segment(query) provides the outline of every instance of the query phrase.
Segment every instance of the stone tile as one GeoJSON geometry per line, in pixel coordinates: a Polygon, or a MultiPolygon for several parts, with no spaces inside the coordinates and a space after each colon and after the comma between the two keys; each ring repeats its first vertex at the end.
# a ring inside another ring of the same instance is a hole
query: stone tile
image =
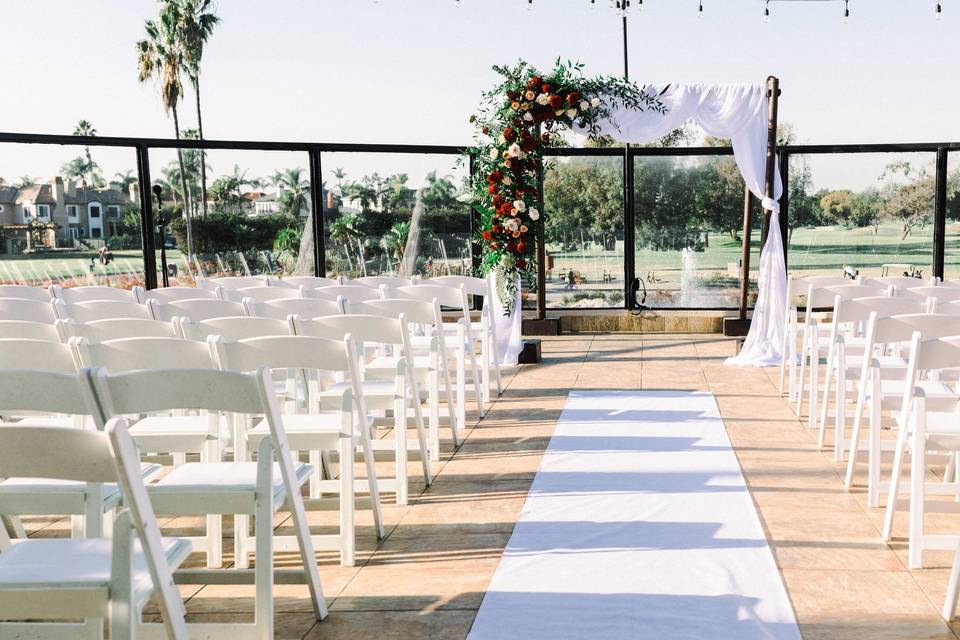
{"type": "Polygon", "coordinates": [[[333,638],[342,638],[352,640],[421,640],[427,638],[431,640],[464,640],[471,626],[476,612],[472,610],[430,610],[425,612],[410,611],[365,612],[361,611],[331,611],[328,618],[314,626],[303,640],[327,640],[333,638]]]}

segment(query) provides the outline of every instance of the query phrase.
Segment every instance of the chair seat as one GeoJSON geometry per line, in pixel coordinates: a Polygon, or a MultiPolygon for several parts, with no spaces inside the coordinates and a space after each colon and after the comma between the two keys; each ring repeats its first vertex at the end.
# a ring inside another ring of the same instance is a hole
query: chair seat
{"type": "MultiPolygon", "coordinates": [[[[42,594],[44,590],[103,590],[103,600],[106,602],[112,562],[112,540],[104,538],[80,539],[53,538],[49,539],[29,539],[13,545],[9,550],[0,555],[0,590],[24,590],[37,591],[38,598],[49,599],[49,595],[42,594]]],[[[138,539],[134,546],[133,582],[134,600],[140,607],[146,602],[153,590],[153,586],[141,545],[138,539]]],[[[161,548],[171,569],[178,568],[191,552],[191,545],[188,540],[177,538],[163,538],[161,548]]],[[[47,606],[48,613],[50,604],[48,599],[47,606]]]]}
{"type": "MultiPolygon", "coordinates": [[[[252,513],[257,483],[257,462],[223,462],[207,463],[186,463],[176,468],[158,482],[147,486],[155,510],[158,514],[173,515],[202,515],[220,513],[252,513]]],[[[285,500],[286,492],[278,464],[273,462],[272,484],[274,507],[279,508],[285,500]]],[[[301,487],[308,479],[313,469],[309,464],[293,463],[296,485],[301,487]]]]}
{"type": "MultiPolygon", "coordinates": [[[[40,478],[12,478],[0,481],[0,513],[24,515],[78,514],[82,513],[87,490],[87,483],[75,481],[40,478]]],[[[103,483],[102,488],[102,507],[105,511],[118,505],[123,497],[121,491],[116,483],[103,483]]],[[[147,480],[162,469],[162,465],[150,463],[141,463],[141,477],[147,480]]]]}

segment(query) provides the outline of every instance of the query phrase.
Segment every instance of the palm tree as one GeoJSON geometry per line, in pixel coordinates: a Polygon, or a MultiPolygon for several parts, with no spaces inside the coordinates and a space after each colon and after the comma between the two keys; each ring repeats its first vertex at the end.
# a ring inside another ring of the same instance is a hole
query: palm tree
{"type": "MultiPolygon", "coordinates": [[[[172,113],[176,138],[180,139],[178,108],[179,100],[184,93],[181,78],[186,65],[182,48],[177,36],[177,13],[168,2],[162,8],[157,20],[145,20],[146,38],[137,43],[138,61],[138,76],[140,83],[152,78],[159,83],[164,112],[168,115],[172,113]]],[[[182,150],[178,148],[177,153],[180,170],[180,178],[184,202],[184,214],[186,218],[188,261],[192,259],[193,245],[189,199],[182,150]]]]}
{"type": "MultiPolygon", "coordinates": [[[[169,5],[174,5],[177,15],[177,36],[182,48],[186,71],[194,91],[198,127],[199,139],[203,139],[202,115],[199,82],[200,66],[204,47],[214,28],[220,19],[215,15],[212,0],[167,0],[169,5]]],[[[202,211],[205,218],[207,214],[205,150],[201,150],[200,155],[202,211]]]]}
{"type": "Polygon", "coordinates": [[[138,183],[138,177],[134,175],[132,170],[127,170],[124,172],[117,172],[113,180],[111,180],[111,184],[124,193],[128,193],[131,185],[138,183]]]}
{"type": "Polygon", "coordinates": [[[341,198],[343,195],[343,180],[347,175],[346,171],[342,168],[334,168],[333,175],[337,182],[338,189],[340,190],[341,198]]]}
{"type": "MultiPolygon", "coordinates": [[[[97,135],[97,131],[91,123],[85,119],[81,119],[77,124],[73,132],[73,136],[80,136],[93,137],[97,135]]],[[[89,146],[84,146],[84,152],[88,169],[92,173],[96,164],[93,162],[89,146]]],[[[86,181],[81,174],[82,185],[86,186],[86,181]]]]}
{"type": "Polygon", "coordinates": [[[36,185],[36,179],[28,175],[22,175],[19,180],[19,188],[24,189],[36,185]]]}

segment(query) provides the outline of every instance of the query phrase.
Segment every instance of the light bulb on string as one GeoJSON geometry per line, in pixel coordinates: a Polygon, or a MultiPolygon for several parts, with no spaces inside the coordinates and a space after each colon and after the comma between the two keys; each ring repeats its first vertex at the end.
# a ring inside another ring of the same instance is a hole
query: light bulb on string
{"type": "Polygon", "coordinates": [[[939,1],[936,3],[935,10],[935,16],[938,21],[942,19],[942,7],[940,2],[939,1]]]}
{"type": "Polygon", "coordinates": [[[697,18],[702,18],[703,14],[703,4],[702,0],[700,0],[698,8],[697,18]]]}
{"type": "Polygon", "coordinates": [[[844,0],[844,13],[843,18],[844,24],[848,24],[850,15],[849,6],[849,0],[844,0]]]}
{"type": "Polygon", "coordinates": [[[528,12],[532,12],[533,10],[533,0],[528,0],[528,3],[527,8],[528,12]]]}
{"type": "Polygon", "coordinates": [[[763,15],[762,21],[764,24],[769,23],[770,15],[769,4],[769,0],[766,0],[763,15]]]}
{"type": "Polygon", "coordinates": [[[635,12],[638,13],[640,12],[643,6],[643,0],[637,0],[637,3],[635,12]]]}

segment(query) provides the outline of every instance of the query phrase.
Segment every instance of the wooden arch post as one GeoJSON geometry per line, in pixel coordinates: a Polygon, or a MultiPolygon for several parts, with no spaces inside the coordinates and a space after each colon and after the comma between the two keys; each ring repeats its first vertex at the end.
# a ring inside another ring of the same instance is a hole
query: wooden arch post
{"type": "MultiPolygon", "coordinates": [[[[750,322],[746,317],[747,313],[749,294],[750,250],[752,226],[751,218],[752,196],[749,188],[745,189],[741,266],[740,273],[740,289],[738,318],[724,318],[724,336],[744,336],[748,333],[750,322]]],[[[767,198],[774,199],[775,190],[778,112],[778,104],[780,95],[779,78],[770,75],[767,80],[768,112],[768,134],[767,139],[764,193],[767,198]]],[[[761,254],[769,232],[771,213],[764,209],[761,231],[761,254]]]]}

